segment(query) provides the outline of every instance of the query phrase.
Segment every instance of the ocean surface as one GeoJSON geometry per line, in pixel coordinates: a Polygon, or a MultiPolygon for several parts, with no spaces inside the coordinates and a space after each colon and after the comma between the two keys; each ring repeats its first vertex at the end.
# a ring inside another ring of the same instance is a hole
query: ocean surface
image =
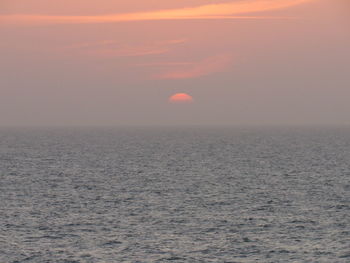
{"type": "Polygon", "coordinates": [[[65,263],[92,262],[194,262],[350,262],[350,129],[342,128],[270,128],[128,128],[4,129],[0,129],[0,263],[60,262],[65,263]]]}

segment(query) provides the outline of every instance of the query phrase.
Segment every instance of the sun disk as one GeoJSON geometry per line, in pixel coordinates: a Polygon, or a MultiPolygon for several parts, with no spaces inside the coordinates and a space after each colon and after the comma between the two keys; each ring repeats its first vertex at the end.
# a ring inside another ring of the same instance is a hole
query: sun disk
{"type": "Polygon", "coordinates": [[[185,93],[178,93],[173,95],[169,98],[169,102],[174,103],[190,103],[194,101],[192,97],[192,96],[189,95],[185,93]]]}

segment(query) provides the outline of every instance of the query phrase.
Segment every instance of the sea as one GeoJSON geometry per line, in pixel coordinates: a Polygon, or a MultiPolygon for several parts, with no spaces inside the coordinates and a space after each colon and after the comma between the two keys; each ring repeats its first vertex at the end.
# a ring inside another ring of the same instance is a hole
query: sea
{"type": "Polygon", "coordinates": [[[350,128],[342,127],[136,127],[105,128],[72,127],[68,128],[0,128],[0,263],[45,263],[188,262],[192,263],[209,262],[231,263],[266,262],[305,262],[350,263],[350,128]]]}

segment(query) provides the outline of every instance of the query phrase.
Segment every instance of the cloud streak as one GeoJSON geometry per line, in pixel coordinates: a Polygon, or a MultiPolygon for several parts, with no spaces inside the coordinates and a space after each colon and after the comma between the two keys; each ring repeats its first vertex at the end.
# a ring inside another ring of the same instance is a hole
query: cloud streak
{"type": "Polygon", "coordinates": [[[243,0],[243,1],[213,4],[185,8],[160,10],[145,12],[128,13],[108,15],[90,16],[59,16],[18,14],[16,15],[4,15],[0,16],[0,23],[21,24],[73,24],[96,23],[113,23],[120,22],[143,21],[168,20],[205,19],[258,19],[277,18],[279,17],[241,16],[243,14],[261,12],[282,9],[301,4],[312,1],[314,0],[243,0]]]}
{"type": "Polygon", "coordinates": [[[117,41],[109,40],[94,42],[80,43],[64,47],[62,50],[66,51],[69,50],[78,52],[84,55],[96,56],[101,57],[132,57],[154,55],[166,53],[170,51],[174,46],[183,44],[183,43],[187,42],[187,39],[169,39],[171,40],[157,41],[152,43],[141,45],[122,45],[117,41]]]}
{"type": "Polygon", "coordinates": [[[182,66],[186,66],[193,65],[196,63],[190,62],[155,62],[151,63],[144,63],[136,64],[135,67],[167,67],[182,66]]]}
{"type": "Polygon", "coordinates": [[[145,47],[139,46],[141,47],[126,47],[118,49],[99,49],[95,50],[85,51],[86,54],[101,57],[133,57],[144,56],[162,54],[166,53],[170,51],[170,49],[166,48],[149,47],[145,47]]]}
{"type": "Polygon", "coordinates": [[[232,59],[231,55],[217,55],[219,56],[210,57],[206,59],[196,63],[189,63],[190,66],[182,69],[169,71],[155,76],[152,78],[157,79],[184,79],[197,78],[215,73],[224,71],[226,69],[232,64],[232,59]]]}

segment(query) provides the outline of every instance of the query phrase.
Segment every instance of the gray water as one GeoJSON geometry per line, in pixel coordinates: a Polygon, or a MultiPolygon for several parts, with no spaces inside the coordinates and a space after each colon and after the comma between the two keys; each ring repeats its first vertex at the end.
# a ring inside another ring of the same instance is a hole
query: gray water
{"type": "Polygon", "coordinates": [[[26,129],[22,130],[0,129],[0,262],[109,262],[332,262],[350,262],[350,129],[210,129],[206,128],[120,129],[26,129]]]}

